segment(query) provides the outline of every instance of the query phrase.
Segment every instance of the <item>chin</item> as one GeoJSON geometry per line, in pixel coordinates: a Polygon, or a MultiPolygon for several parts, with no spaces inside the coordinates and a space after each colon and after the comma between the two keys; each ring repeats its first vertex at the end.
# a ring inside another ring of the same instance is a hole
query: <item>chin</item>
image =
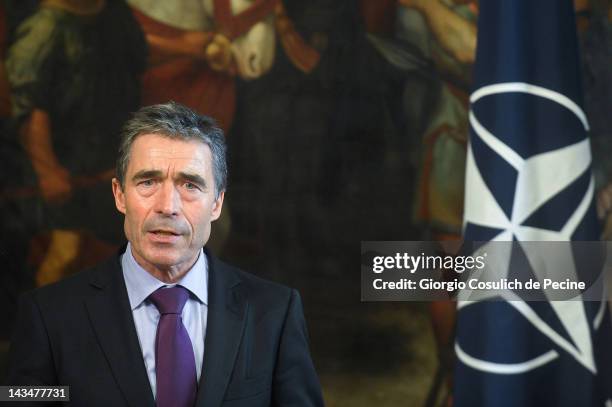
{"type": "Polygon", "coordinates": [[[149,247],[144,249],[142,255],[147,262],[156,265],[173,265],[181,261],[182,257],[180,251],[174,248],[169,248],[149,247]]]}
{"type": "Polygon", "coordinates": [[[159,253],[159,252],[151,255],[148,260],[151,263],[157,266],[168,267],[176,265],[182,262],[182,257],[175,253],[159,253]]]}

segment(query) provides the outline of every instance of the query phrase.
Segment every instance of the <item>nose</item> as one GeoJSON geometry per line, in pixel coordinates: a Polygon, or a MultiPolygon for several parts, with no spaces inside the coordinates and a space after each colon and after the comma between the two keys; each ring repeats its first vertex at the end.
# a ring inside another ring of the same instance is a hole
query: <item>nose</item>
{"type": "Polygon", "coordinates": [[[158,191],[155,203],[156,207],[155,208],[156,213],[166,216],[174,216],[178,215],[181,204],[180,196],[179,192],[176,187],[172,182],[164,182],[162,186],[158,191]]]}

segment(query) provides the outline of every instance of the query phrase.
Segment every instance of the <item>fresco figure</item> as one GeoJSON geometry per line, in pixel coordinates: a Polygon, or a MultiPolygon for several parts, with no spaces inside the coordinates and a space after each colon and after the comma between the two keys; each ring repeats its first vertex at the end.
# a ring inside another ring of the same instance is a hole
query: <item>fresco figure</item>
{"type": "Polygon", "coordinates": [[[395,80],[398,95],[389,108],[392,124],[403,142],[399,144],[411,168],[420,173],[413,208],[416,225],[420,225],[427,237],[443,238],[459,236],[462,222],[463,192],[464,184],[463,176],[468,128],[467,102],[471,73],[471,67],[475,56],[477,3],[470,1],[457,1],[445,3],[440,1],[403,0],[378,2],[367,0],[362,0],[361,8],[368,35],[368,39],[395,73],[395,80]]]}
{"type": "Polygon", "coordinates": [[[424,133],[424,153],[421,164],[421,176],[417,199],[416,216],[418,221],[427,223],[438,238],[450,235],[459,236],[462,223],[465,156],[468,131],[468,95],[471,73],[470,67],[474,63],[476,42],[475,9],[468,4],[452,4],[450,8],[438,1],[422,1],[400,0],[401,7],[399,11],[400,30],[399,37],[416,44],[415,39],[424,45],[422,49],[427,56],[433,60],[441,81],[436,102],[424,133]],[[420,20],[420,26],[416,22],[420,20]]]}
{"type": "MultiPolygon", "coordinates": [[[[236,99],[234,77],[250,80],[256,79],[269,71],[274,61],[276,42],[276,30],[281,28],[281,43],[292,42],[288,47],[296,48],[301,44],[283,14],[282,4],[277,0],[195,0],[183,1],[127,0],[145,33],[149,48],[149,67],[143,78],[143,104],[150,104],[174,100],[217,118],[224,129],[229,130],[234,116],[236,99]]],[[[297,56],[298,60],[307,66],[312,58],[306,49],[297,56]]]]}
{"type": "Polygon", "coordinates": [[[31,242],[30,255],[37,265],[36,282],[40,285],[56,280],[69,271],[108,254],[122,239],[113,203],[108,197],[108,186],[113,174],[114,157],[117,150],[119,130],[123,122],[139,105],[140,76],[145,66],[146,45],[143,36],[128,7],[121,0],[42,0],[35,12],[19,24],[7,52],[6,69],[11,91],[11,132],[23,147],[29,165],[24,176],[25,187],[8,194],[11,199],[36,202],[36,212],[27,216],[37,219],[40,233],[31,242]]]}

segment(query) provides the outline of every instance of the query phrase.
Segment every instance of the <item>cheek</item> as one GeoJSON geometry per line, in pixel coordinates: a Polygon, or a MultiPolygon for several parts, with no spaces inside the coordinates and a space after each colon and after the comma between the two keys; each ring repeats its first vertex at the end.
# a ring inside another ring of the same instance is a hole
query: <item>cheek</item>
{"type": "Polygon", "coordinates": [[[186,219],[189,224],[193,234],[193,238],[199,239],[207,235],[210,225],[211,217],[210,208],[199,205],[198,208],[193,208],[193,210],[185,214],[186,219]]]}
{"type": "Polygon", "coordinates": [[[133,197],[127,201],[126,210],[126,227],[129,227],[134,234],[141,229],[146,217],[148,212],[146,208],[146,199],[139,197],[133,197]]]}

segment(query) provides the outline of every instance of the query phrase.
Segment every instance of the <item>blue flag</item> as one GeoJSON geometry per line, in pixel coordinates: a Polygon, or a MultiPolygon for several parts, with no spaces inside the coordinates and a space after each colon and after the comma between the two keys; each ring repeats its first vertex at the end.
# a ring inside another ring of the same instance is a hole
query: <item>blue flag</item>
{"type": "MultiPolygon", "coordinates": [[[[588,124],[582,105],[579,58],[573,7],[571,0],[481,0],[480,5],[477,54],[474,70],[474,87],[470,99],[470,137],[467,155],[464,221],[464,238],[471,241],[514,241],[519,243],[533,241],[595,241],[599,239],[599,229],[594,206],[594,182],[591,172],[591,154],[588,136],[588,124]]],[[[611,406],[609,370],[612,365],[612,342],[609,318],[605,301],[557,301],[525,302],[518,297],[512,300],[458,302],[458,316],[455,348],[457,359],[454,380],[454,402],[456,407],[502,406],[611,406]]],[[[571,262],[572,250],[563,253],[571,262]]]]}

